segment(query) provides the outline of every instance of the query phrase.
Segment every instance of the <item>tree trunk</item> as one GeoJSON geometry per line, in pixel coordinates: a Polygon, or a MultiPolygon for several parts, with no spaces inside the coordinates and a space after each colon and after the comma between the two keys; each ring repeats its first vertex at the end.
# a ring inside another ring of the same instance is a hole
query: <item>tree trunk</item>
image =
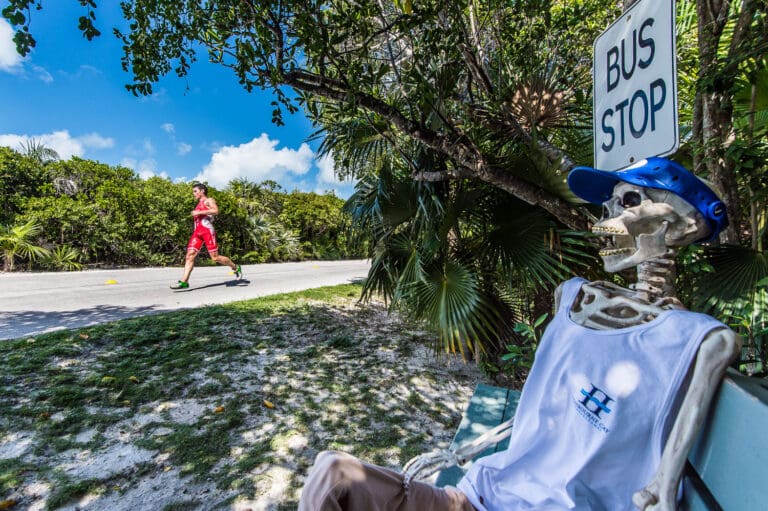
{"type": "Polygon", "coordinates": [[[13,263],[14,255],[12,251],[6,250],[4,253],[4,259],[3,272],[9,272],[13,271],[13,263]]]}
{"type": "Polygon", "coordinates": [[[699,57],[701,64],[694,110],[693,131],[694,142],[699,149],[695,154],[694,169],[697,173],[705,173],[719,190],[726,205],[729,223],[721,238],[725,243],[739,243],[742,209],[736,176],[736,163],[725,156],[733,134],[733,113],[732,90],[739,72],[739,64],[744,58],[743,47],[754,35],[751,30],[758,4],[753,0],[744,0],[735,8],[740,9],[733,29],[729,48],[726,57],[719,57],[718,53],[724,29],[729,19],[731,2],[726,0],[697,0],[699,57]]]}

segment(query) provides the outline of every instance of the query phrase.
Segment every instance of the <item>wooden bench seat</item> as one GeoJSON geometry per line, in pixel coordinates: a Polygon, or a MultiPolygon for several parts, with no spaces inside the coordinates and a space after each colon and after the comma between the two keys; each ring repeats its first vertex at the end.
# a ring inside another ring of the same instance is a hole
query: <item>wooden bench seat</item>
{"type": "MultiPolygon", "coordinates": [[[[745,377],[730,369],[718,392],[705,424],[690,454],[684,482],[684,499],[680,506],[680,511],[749,511],[768,510],[768,384],[766,380],[745,377]]],[[[513,416],[519,399],[519,391],[480,384],[476,388],[450,447],[453,451],[513,416]]],[[[456,485],[472,462],[462,467],[452,467],[439,472],[435,484],[439,486],[456,485]]],[[[505,449],[509,440],[504,441],[478,455],[474,459],[505,449]]]]}

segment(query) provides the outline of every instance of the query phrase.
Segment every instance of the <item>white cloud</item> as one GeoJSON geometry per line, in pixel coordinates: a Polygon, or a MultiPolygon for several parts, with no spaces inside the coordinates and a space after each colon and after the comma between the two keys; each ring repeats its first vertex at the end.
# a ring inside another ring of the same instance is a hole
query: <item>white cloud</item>
{"type": "Polygon", "coordinates": [[[140,178],[146,180],[154,176],[169,179],[169,175],[165,172],[157,173],[157,163],[154,159],[150,158],[139,160],[125,157],[121,161],[120,165],[133,169],[138,174],[140,178]]]}
{"type": "Polygon", "coordinates": [[[338,197],[346,199],[354,192],[354,180],[340,180],[336,177],[335,168],[335,163],[332,154],[316,160],[316,165],[319,170],[317,177],[317,183],[314,190],[316,194],[323,194],[329,191],[333,191],[338,197]]]}
{"type": "Polygon", "coordinates": [[[54,80],[53,76],[44,68],[40,66],[34,65],[32,67],[32,71],[36,78],[45,83],[52,83],[54,80]]]}
{"type": "Polygon", "coordinates": [[[157,162],[153,159],[146,159],[138,162],[137,168],[134,169],[142,179],[147,179],[154,176],[160,176],[158,177],[168,178],[168,174],[164,172],[158,173],[157,170],[157,162]]]}
{"type": "Polygon", "coordinates": [[[316,164],[319,170],[317,178],[318,183],[322,184],[343,185],[350,185],[354,182],[350,180],[341,180],[337,178],[335,171],[335,164],[332,153],[317,160],[316,164]]]}
{"type": "Polygon", "coordinates": [[[94,66],[87,64],[81,64],[78,69],[78,77],[82,77],[86,75],[90,75],[97,76],[103,75],[103,72],[98,68],[94,66]]]}
{"type": "Polygon", "coordinates": [[[182,156],[187,154],[192,150],[192,146],[189,144],[182,142],[181,142],[177,144],[177,151],[178,155],[182,156]]]}
{"type": "Polygon", "coordinates": [[[93,79],[101,77],[104,73],[97,67],[87,64],[81,64],[75,71],[71,71],[63,69],[59,69],[56,71],[58,75],[71,81],[93,80],[93,79]]]}
{"type": "Polygon", "coordinates": [[[314,156],[313,152],[305,142],[297,149],[284,148],[276,149],[279,141],[270,139],[265,132],[260,137],[238,146],[224,146],[212,155],[211,160],[195,179],[207,182],[218,187],[224,187],[234,178],[246,178],[255,182],[259,182],[270,179],[282,184],[292,181],[295,177],[306,174],[311,168],[314,156]]]}
{"type": "Polygon", "coordinates": [[[95,133],[91,133],[79,137],[83,144],[87,147],[95,149],[103,149],[110,148],[114,146],[114,140],[111,138],[106,138],[99,135],[95,133]]]}
{"type": "Polygon", "coordinates": [[[133,169],[142,179],[147,179],[153,176],[158,175],[161,177],[169,177],[165,172],[158,174],[157,167],[157,162],[154,158],[156,151],[155,147],[150,139],[146,138],[141,141],[141,146],[132,144],[124,147],[123,152],[125,155],[121,160],[120,165],[133,169]]]}
{"type": "Polygon", "coordinates": [[[12,39],[14,34],[14,32],[10,24],[4,19],[0,18],[0,71],[12,72],[20,68],[22,57],[17,53],[15,45],[12,39]]]}
{"type": "Polygon", "coordinates": [[[61,130],[46,134],[31,135],[23,134],[0,134],[0,145],[10,147],[18,151],[28,140],[33,140],[55,150],[59,155],[61,159],[66,160],[74,156],[83,157],[90,148],[95,150],[113,147],[115,141],[111,138],[106,138],[96,133],[92,133],[76,137],[72,137],[67,130],[61,130]]]}
{"type": "Polygon", "coordinates": [[[155,147],[150,139],[144,139],[143,144],[142,144],[144,152],[150,155],[154,155],[156,151],[155,147]]]}
{"type": "Polygon", "coordinates": [[[148,179],[155,176],[169,178],[167,172],[157,172],[157,161],[154,157],[155,153],[155,147],[150,139],[146,138],[141,142],[140,149],[133,145],[126,146],[124,151],[129,156],[124,156],[120,163],[123,167],[127,167],[137,173],[141,179],[148,179]]]}
{"type": "Polygon", "coordinates": [[[190,144],[183,142],[177,142],[175,135],[175,124],[168,122],[161,125],[161,129],[168,134],[170,139],[174,145],[176,149],[177,155],[183,156],[191,152],[192,148],[190,144]]]}

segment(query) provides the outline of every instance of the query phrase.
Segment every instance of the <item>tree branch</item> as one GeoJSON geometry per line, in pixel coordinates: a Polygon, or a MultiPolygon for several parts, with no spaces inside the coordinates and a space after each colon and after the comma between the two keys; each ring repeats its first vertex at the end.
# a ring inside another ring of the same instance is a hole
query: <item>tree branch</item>
{"type": "MultiPolygon", "coordinates": [[[[583,216],[565,200],[504,170],[492,167],[485,159],[478,149],[464,137],[446,137],[404,116],[399,110],[379,99],[365,94],[352,93],[355,103],[362,108],[378,114],[385,118],[397,129],[413,138],[431,149],[449,157],[458,168],[448,178],[468,178],[477,179],[497,187],[532,205],[542,207],[569,228],[577,230],[586,230],[586,222],[583,216]]],[[[337,89],[338,82],[304,72],[285,73],[286,84],[299,90],[337,101],[349,101],[350,93],[346,90],[337,89]]],[[[414,179],[423,178],[432,181],[440,179],[432,173],[415,174],[414,179]]]]}

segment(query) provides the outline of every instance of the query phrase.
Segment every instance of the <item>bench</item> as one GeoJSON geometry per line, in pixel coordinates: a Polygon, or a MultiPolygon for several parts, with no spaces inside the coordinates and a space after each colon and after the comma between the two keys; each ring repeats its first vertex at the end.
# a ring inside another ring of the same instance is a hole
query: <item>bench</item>
{"type": "MultiPolygon", "coordinates": [[[[464,413],[460,424],[449,449],[453,451],[509,419],[514,415],[520,395],[519,391],[482,384],[478,384],[464,413]]],[[[438,473],[435,484],[440,487],[448,485],[455,486],[473,462],[469,462],[462,467],[453,466],[442,470],[438,473]]],[[[506,449],[508,442],[508,438],[474,457],[473,460],[506,449]]]]}
{"type": "MultiPolygon", "coordinates": [[[[704,426],[690,454],[683,482],[684,490],[680,511],[747,511],[768,509],[768,382],[762,379],[750,378],[729,370],[716,396],[704,426]]],[[[449,449],[454,450],[513,416],[519,397],[519,392],[504,388],[480,384],[476,388],[449,449]]],[[[462,467],[450,467],[439,472],[435,482],[436,486],[456,485],[472,462],[462,467]]],[[[505,449],[508,443],[507,439],[478,455],[475,459],[505,449]]]]}

